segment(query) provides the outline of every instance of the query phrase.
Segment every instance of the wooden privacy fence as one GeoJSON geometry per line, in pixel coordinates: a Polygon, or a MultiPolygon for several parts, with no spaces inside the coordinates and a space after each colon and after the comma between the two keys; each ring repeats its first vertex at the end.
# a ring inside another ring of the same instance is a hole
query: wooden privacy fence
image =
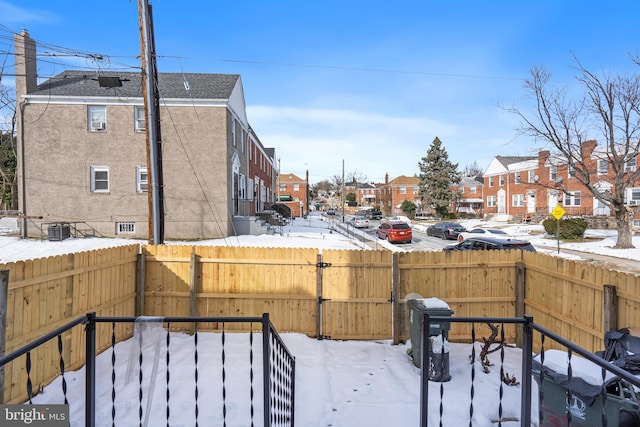
{"type": "MultiPolygon", "coordinates": [[[[81,315],[94,310],[98,316],[258,316],[267,312],[277,330],[335,339],[392,339],[395,343],[410,338],[410,326],[406,300],[412,296],[436,297],[447,302],[458,317],[508,317],[532,315],[536,323],[563,336],[590,351],[602,350],[604,331],[625,326],[640,326],[640,277],[596,267],[587,263],[522,251],[452,252],[392,252],[381,250],[322,250],[311,248],[212,247],[189,245],[130,245],[120,247],[0,265],[0,270],[9,270],[6,303],[5,353],[10,351],[81,315]]],[[[5,372],[4,390],[6,402],[17,402],[24,397],[25,367],[11,364],[5,372]]],[[[33,384],[46,384],[58,370],[57,350],[50,347],[33,357],[38,373],[33,384]]],[[[67,370],[83,365],[83,337],[79,334],[65,337],[67,370]]],[[[470,326],[460,323],[451,325],[450,341],[470,340],[470,326]]],[[[98,349],[110,345],[110,335],[98,335],[98,349]]],[[[506,326],[507,338],[511,341],[518,337],[515,326],[506,326]]],[[[198,324],[200,330],[220,330],[217,323],[198,324]]],[[[130,337],[131,330],[118,329],[118,340],[130,337]]],[[[171,325],[188,331],[191,325],[171,325]]]]}

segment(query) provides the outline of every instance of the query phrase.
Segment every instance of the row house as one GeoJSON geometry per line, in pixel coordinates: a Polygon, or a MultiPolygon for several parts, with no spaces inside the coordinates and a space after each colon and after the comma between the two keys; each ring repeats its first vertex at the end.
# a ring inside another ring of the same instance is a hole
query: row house
{"type": "MultiPolygon", "coordinates": [[[[593,196],[591,192],[576,178],[576,172],[563,157],[552,156],[547,150],[538,152],[538,156],[516,157],[495,156],[483,175],[484,187],[485,215],[501,215],[540,219],[547,216],[557,206],[561,205],[568,215],[593,215],[607,216],[611,214],[610,209],[593,196]]],[[[610,166],[598,150],[596,141],[588,141],[582,145],[588,169],[593,171],[599,186],[605,190],[611,188],[610,166]]],[[[640,182],[626,190],[625,199],[630,208],[640,204],[640,182]]],[[[634,171],[637,166],[638,159],[634,158],[625,165],[625,170],[634,171]]],[[[640,223],[636,212],[633,225],[637,227],[640,223]]]]}
{"type": "Polygon", "coordinates": [[[368,183],[364,183],[358,185],[355,191],[357,205],[359,206],[372,208],[377,207],[377,193],[379,192],[379,188],[374,184],[368,183]]]}
{"type": "Polygon", "coordinates": [[[460,183],[453,185],[453,189],[456,194],[456,198],[452,201],[452,211],[460,214],[479,215],[483,215],[484,211],[484,182],[475,177],[463,177],[460,182],[460,183]]]}
{"type": "Polygon", "coordinates": [[[292,217],[302,217],[308,214],[308,177],[303,179],[292,173],[287,174],[281,174],[278,178],[278,190],[277,201],[282,204],[286,205],[290,208],[292,217]]]}
{"type": "Polygon", "coordinates": [[[416,206],[420,206],[419,186],[420,180],[416,175],[411,177],[402,175],[397,177],[390,181],[387,173],[385,176],[385,184],[379,188],[379,193],[380,209],[384,215],[388,216],[401,215],[405,215],[401,208],[402,203],[406,200],[413,202],[416,206]]]}
{"type": "MultiPolygon", "coordinates": [[[[40,236],[47,223],[66,222],[84,223],[99,235],[110,237],[148,238],[149,207],[146,124],[141,73],[67,70],[38,84],[35,41],[24,31],[15,36],[19,203],[20,212],[31,219],[22,221],[22,233],[26,236],[40,236]]],[[[242,82],[239,75],[187,73],[158,73],[161,160],[164,236],[168,239],[210,239],[235,235],[234,218],[251,215],[273,201],[275,185],[274,151],[263,146],[248,122],[242,82]]]]}

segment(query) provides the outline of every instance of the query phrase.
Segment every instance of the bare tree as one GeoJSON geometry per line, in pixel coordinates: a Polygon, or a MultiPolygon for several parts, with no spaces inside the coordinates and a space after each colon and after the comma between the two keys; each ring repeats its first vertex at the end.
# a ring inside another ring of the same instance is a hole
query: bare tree
{"type": "Polygon", "coordinates": [[[525,82],[525,90],[536,105],[531,117],[516,108],[509,109],[523,120],[522,132],[545,142],[575,171],[575,178],[614,213],[618,234],[615,248],[633,248],[629,222],[633,211],[625,205],[625,192],[639,177],[640,169],[635,166],[640,146],[640,79],[639,75],[599,76],[588,70],[576,59],[577,80],[584,93],[576,102],[569,99],[565,90],[553,87],[549,83],[551,75],[544,67],[534,67],[531,71],[531,79],[525,82]],[[587,142],[593,140],[592,132],[600,133],[603,144],[597,150],[585,149],[587,142]],[[607,175],[598,175],[598,160],[607,161],[607,175]]]}
{"type": "Polygon", "coordinates": [[[16,166],[17,150],[15,133],[16,127],[16,120],[15,99],[9,87],[1,84],[2,78],[9,54],[8,53],[0,67],[0,210],[5,209],[14,210],[18,210],[18,199],[16,166]]]}
{"type": "Polygon", "coordinates": [[[346,183],[354,183],[354,184],[366,182],[367,178],[366,174],[357,170],[354,170],[354,171],[347,174],[345,178],[346,183]]]}
{"type": "Polygon", "coordinates": [[[469,177],[478,178],[476,177],[481,177],[483,173],[483,171],[478,164],[477,161],[472,161],[474,162],[465,166],[462,172],[462,176],[469,177]]]}

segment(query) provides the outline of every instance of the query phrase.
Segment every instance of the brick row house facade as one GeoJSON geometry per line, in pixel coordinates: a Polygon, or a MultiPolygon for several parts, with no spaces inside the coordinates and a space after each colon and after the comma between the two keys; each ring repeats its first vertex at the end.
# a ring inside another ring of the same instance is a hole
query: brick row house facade
{"type": "Polygon", "coordinates": [[[379,201],[380,209],[385,216],[405,215],[400,207],[405,200],[411,201],[418,206],[420,205],[419,186],[420,179],[416,176],[409,176],[401,175],[389,181],[388,173],[385,177],[385,184],[379,188],[379,201]]]}
{"type": "MultiPolygon", "coordinates": [[[[39,236],[45,224],[53,222],[83,222],[102,236],[147,238],[149,213],[146,129],[141,73],[66,70],[38,85],[35,43],[25,31],[15,36],[18,143],[19,209],[23,215],[43,217],[22,222],[22,233],[27,236],[39,236]]],[[[276,172],[274,150],[264,147],[248,122],[242,82],[239,75],[180,73],[159,73],[158,78],[160,105],[165,238],[170,239],[208,239],[236,235],[233,217],[252,215],[274,200],[276,172]]]]}
{"type": "MultiPolygon", "coordinates": [[[[527,219],[540,220],[548,216],[555,207],[561,205],[568,215],[593,216],[611,216],[610,209],[597,199],[592,194],[575,176],[576,172],[570,168],[567,161],[545,150],[539,152],[538,156],[516,157],[496,156],[491,162],[484,174],[484,205],[485,215],[516,217],[527,219]]],[[[610,166],[598,152],[596,140],[583,143],[583,149],[587,155],[589,170],[593,171],[597,177],[597,185],[604,190],[612,189],[611,182],[612,178],[610,166]]],[[[640,205],[640,181],[626,190],[625,198],[628,208],[634,212],[632,225],[635,229],[640,226],[640,215],[636,207],[640,205]]],[[[639,166],[637,157],[625,164],[625,170],[632,172],[639,166]]]]}
{"type": "Polygon", "coordinates": [[[278,178],[278,192],[276,198],[278,202],[287,206],[291,209],[291,213],[292,217],[302,217],[308,214],[309,208],[308,203],[308,178],[303,179],[292,173],[280,174],[278,178]]]}

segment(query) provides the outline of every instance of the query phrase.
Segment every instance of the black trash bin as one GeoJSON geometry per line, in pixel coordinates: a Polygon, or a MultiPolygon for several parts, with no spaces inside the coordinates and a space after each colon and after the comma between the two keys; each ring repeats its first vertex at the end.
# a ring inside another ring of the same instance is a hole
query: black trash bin
{"type": "MultiPolygon", "coordinates": [[[[538,385],[539,393],[539,403],[541,414],[540,427],[548,426],[567,425],[567,413],[571,413],[571,425],[578,427],[588,427],[601,425],[603,412],[602,381],[601,368],[587,359],[575,356],[571,357],[571,399],[568,399],[569,380],[568,375],[568,356],[566,352],[558,350],[547,350],[544,354],[544,365],[540,354],[533,359],[533,375],[538,385]]],[[[637,396],[633,386],[611,373],[607,373],[604,382],[607,391],[606,398],[606,405],[607,423],[611,426],[628,427],[640,425],[640,408],[637,396]]]]}
{"type": "MultiPolygon", "coordinates": [[[[421,368],[421,354],[423,331],[422,319],[425,312],[431,316],[450,316],[454,313],[450,308],[447,303],[437,298],[426,298],[424,299],[411,299],[407,301],[410,311],[410,326],[412,349],[412,357],[414,365],[421,368]]],[[[448,332],[450,328],[450,322],[431,322],[429,327],[430,347],[431,351],[430,355],[431,363],[429,369],[429,381],[447,382],[451,379],[449,372],[449,351],[448,332]]]]}

